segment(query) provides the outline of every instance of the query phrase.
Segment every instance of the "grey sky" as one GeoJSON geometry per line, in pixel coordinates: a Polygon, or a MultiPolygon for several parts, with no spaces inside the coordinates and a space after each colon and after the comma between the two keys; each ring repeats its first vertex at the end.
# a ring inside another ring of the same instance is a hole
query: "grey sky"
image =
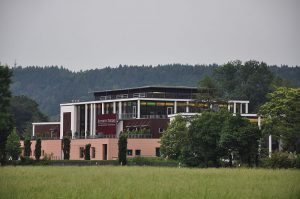
{"type": "Polygon", "coordinates": [[[77,0],[0,0],[0,62],[13,65],[15,58],[21,66],[34,65],[62,65],[73,70],[110,66],[116,66],[120,64],[135,65],[152,65],[172,63],[206,64],[215,63],[221,64],[231,60],[238,59],[243,61],[254,59],[272,64],[300,65],[300,0],[206,0],[110,0],[105,1],[77,0]]]}

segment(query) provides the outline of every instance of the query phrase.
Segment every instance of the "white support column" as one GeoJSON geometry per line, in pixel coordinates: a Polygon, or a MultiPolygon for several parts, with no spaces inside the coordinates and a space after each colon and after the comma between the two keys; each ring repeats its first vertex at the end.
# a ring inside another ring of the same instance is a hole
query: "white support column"
{"type": "Polygon", "coordinates": [[[106,113],[103,111],[105,111],[104,107],[104,103],[101,104],[101,110],[102,108],[101,113],[102,114],[106,113]]]}
{"type": "Polygon", "coordinates": [[[32,124],[32,136],[35,136],[35,126],[36,125],[32,124]]]}
{"type": "Polygon", "coordinates": [[[271,157],[272,151],[272,135],[269,135],[269,157],[271,157]]]}
{"type": "Polygon", "coordinates": [[[231,106],[228,102],[228,110],[230,113],[230,108],[231,106]]]}
{"type": "Polygon", "coordinates": [[[140,116],[140,100],[137,100],[137,117],[139,120],[140,116]]]}
{"type": "Polygon", "coordinates": [[[261,129],[261,116],[258,116],[258,125],[260,131],[261,129]]]}
{"type": "Polygon", "coordinates": [[[113,112],[115,115],[116,111],[116,102],[113,102],[113,112]]]}
{"type": "Polygon", "coordinates": [[[178,113],[177,112],[177,101],[174,101],[174,114],[178,113]]]}
{"type": "Polygon", "coordinates": [[[96,104],[94,104],[93,118],[93,130],[95,136],[96,133],[96,104]]]}
{"type": "Polygon", "coordinates": [[[89,105],[85,104],[85,139],[87,136],[87,119],[88,117],[87,112],[88,106],[89,105]]]}
{"type": "Polygon", "coordinates": [[[75,105],[71,108],[73,109],[73,113],[70,113],[73,114],[73,118],[72,120],[72,114],[71,116],[71,124],[72,138],[74,137],[76,130],[77,116],[77,109],[75,105]]]}
{"type": "Polygon", "coordinates": [[[189,101],[185,102],[187,103],[186,108],[186,113],[189,113],[189,101]]]}
{"type": "Polygon", "coordinates": [[[77,113],[76,126],[76,130],[78,133],[79,136],[80,130],[80,106],[76,106],[77,108],[77,113]]]}
{"type": "Polygon", "coordinates": [[[119,116],[118,114],[120,120],[122,117],[122,104],[121,100],[118,104],[119,109],[118,107],[119,111],[119,116]]]}
{"type": "Polygon", "coordinates": [[[93,104],[90,104],[90,135],[93,135],[93,104]]]}
{"type": "Polygon", "coordinates": [[[236,102],[234,102],[233,114],[234,113],[236,113],[236,102]]]}
{"type": "Polygon", "coordinates": [[[247,115],[248,111],[248,103],[246,103],[246,107],[245,110],[246,108],[245,112],[247,115]]]}
{"type": "Polygon", "coordinates": [[[240,114],[244,113],[243,112],[243,103],[240,103],[240,114]]]}

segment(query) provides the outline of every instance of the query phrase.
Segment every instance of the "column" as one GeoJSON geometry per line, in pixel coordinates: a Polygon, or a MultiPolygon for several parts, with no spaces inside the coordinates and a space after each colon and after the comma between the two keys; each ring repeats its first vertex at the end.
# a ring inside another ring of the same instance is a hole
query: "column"
{"type": "Polygon", "coordinates": [[[246,107],[245,110],[246,108],[245,113],[248,114],[248,103],[245,104],[246,107]]]}
{"type": "Polygon", "coordinates": [[[116,102],[113,102],[113,112],[115,115],[116,111],[116,102]]]}
{"type": "Polygon", "coordinates": [[[32,124],[32,136],[35,136],[35,126],[36,125],[32,124]]]}
{"type": "Polygon", "coordinates": [[[258,116],[258,125],[260,131],[261,129],[261,116],[258,116]]]}
{"type": "Polygon", "coordinates": [[[87,112],[88,106],[89,105],[85,104],[85,139],[87,136],[87,112]]]}
{"type": "Polygon", "coordinates": [[[140,116],[140,100],[137,100],[137,117],[139,120],[140,116]]]}
{"type": "Polygon", "coordinates": [[[177,101],[174,101],[174,114],[178,113],[177,112],[177,101]]]}
{"type": "Polygon", "coordinates": [[[189,113],[189,101],[185,102],[187,103],[186,108],[186,113],[189,113]]]}
{"type": "Polygon", "coordinates": [[[240,103],[240,114],[244,113],[243,112],[243,103],[240,103]]]}
{"type": "Polygon", "coordinates": [[[96,104],[94,104],[93,115],[93,130],[95,136],[96,133],[96,104]]]}
{"type": "Polygon", "coordinates": [[[101,104],[101,110],[102,108],[101,113],[102,114],[104,114],[104,109],[105,111],[104,107],[104,103],[101,104]]]}
{"type": "Polygon", "coordinates": [[[90,135],[93,135],[93,104],[90,104],[90,135]]]}
{"type": "Polygon", "coordinates": [[[272,135],[269,135],[269,157],[271,157],[272,151],[272,135]]]}
{"type": "Polygon", "coordinates": [[[121,100],[118,104],[119,109],[118,107],[119,111],[119,119],[123,118],[122,117],[122,104],[121,100]]]}
{"type": "Polygon", "coordinates": [[[234,106],[233,110],[234,108],[233,113],[236,113],[236,102],[234,102],[234,106]]]}
{"type": "Polygon", "coordinates": [[[230,107],[231,107],[229,102],[228,105],[228,110],[230,113],[230,107]]]}
{"type": "Polygon", "coordinates": [[[72,114],[71,116],[71,125],[72,137],[73,139],[76,131],[77,116],[77,109],[75,105],[73,107],[73,113],[70,113],[73,114],[73,121],[72,119],[72,114]]]}

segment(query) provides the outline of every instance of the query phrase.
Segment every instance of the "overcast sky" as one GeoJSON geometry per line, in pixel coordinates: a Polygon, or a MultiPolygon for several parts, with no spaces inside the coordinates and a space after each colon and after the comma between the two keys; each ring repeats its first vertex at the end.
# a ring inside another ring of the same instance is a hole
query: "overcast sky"
{"type": "Polygon", "coordinates": [[[36,65],[40,66],[51,65],[64,66],[72,70],[86,69],[99,67],[125,65],[152,65],[172,63],[205,64],[215,63],[222,64],[235,59],[239,59],[243,61],[254,59],[272,64],[300,65],[300,0],[294,0],[187,0],[94,0],[0,0],[0,62],[4,64],[13,65],[15,60],[21,66],[36,65]]]}

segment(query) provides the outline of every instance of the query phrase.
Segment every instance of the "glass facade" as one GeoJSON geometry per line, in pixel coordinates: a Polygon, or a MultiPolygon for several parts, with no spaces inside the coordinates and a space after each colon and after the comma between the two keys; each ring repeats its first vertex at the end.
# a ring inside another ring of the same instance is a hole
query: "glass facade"
{"type": "Polygon", "coordinates": [[[170,102],[154,101],[141,101],[140,106],[140,114],[141,118],[163,118],[167,117],[168,114],[173,114],[174,112],[174,102],[170,102]]]}

